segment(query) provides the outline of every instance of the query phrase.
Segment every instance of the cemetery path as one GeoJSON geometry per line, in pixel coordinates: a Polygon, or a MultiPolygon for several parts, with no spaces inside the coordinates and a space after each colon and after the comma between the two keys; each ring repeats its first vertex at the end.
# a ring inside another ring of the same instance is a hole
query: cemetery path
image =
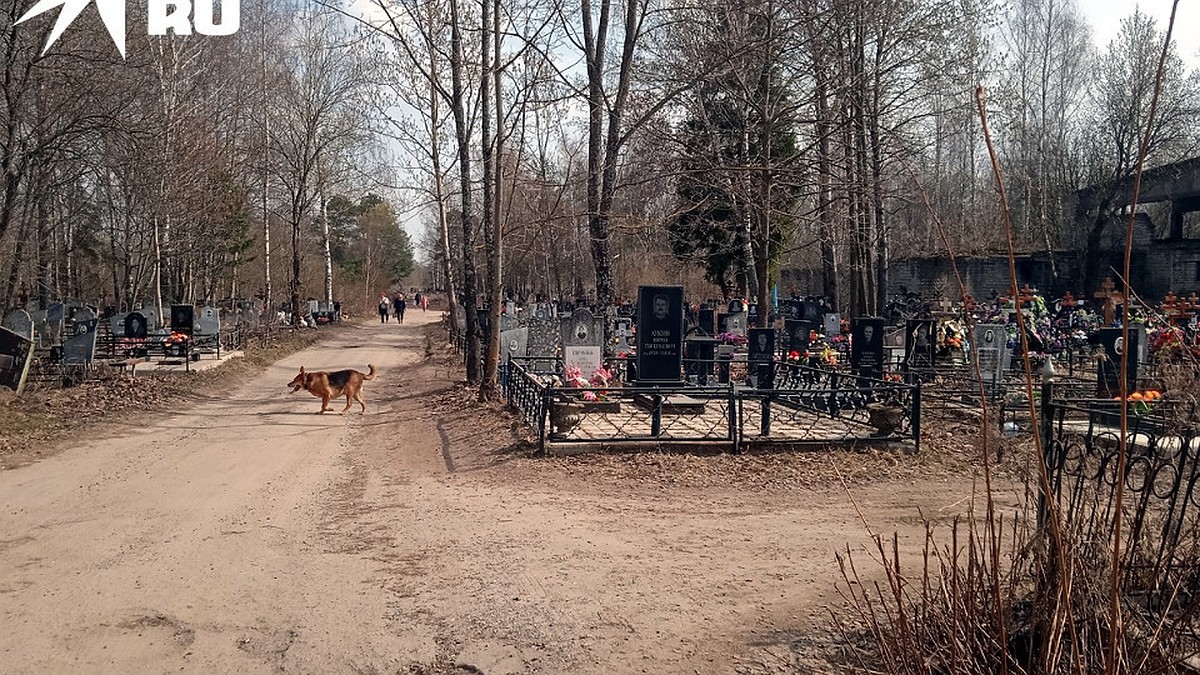
{"type": "MultiPolygon", "coordinates": [[[[826,606],[838,604],[836,551],[869,541],[854,507],[829,480],[804,488],[744,472],[745,457],[530,458],[509,448],[518,431],[511,420],[457,403],[445,367],[423,358],[426,334],[437,315],[410,314],[406,326],[367,324],[353,327],[326,343],[282,360],[242,388],[112,438],[87,440],[53,457],[0,476],[0,670],[7,672],[482,673],[715,673],[832,672],[807,659],[833,641],[826,606]],[[319,400],[283,389],[298,367],[363,369],[371,361],[382,373],[365,387],[368,415],[316,416],[319,400]]],[[[855,488],[857,506],[879,532],[898,531],[908,550],[918,550],[925,534],[916,510],[943,521],[964,511],[970,480],[945,477],[884,481],[855,488]]]]}

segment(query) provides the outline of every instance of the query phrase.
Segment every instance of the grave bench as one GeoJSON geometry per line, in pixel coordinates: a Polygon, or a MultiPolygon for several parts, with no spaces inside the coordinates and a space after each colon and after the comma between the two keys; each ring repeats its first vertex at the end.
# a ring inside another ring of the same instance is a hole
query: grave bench
{"type": "Polygon", "coordinates": [[[123,374],[127,369],[132,374],[136,374],[136,366],[147,361],[146,359],[130,357],[123,359],[110,361],[108,366],[118,368],[123,374]]]}

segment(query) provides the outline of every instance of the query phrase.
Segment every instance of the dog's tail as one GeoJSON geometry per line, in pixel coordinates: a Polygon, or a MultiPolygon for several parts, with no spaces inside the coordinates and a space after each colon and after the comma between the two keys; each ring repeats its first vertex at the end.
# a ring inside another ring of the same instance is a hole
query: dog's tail
{"type": "Polygon", "coordinates": [[[375,366],[371,364],[368,364],[369,372],[368,374],[364,376],[363,380],[373,380],[376,376],[377,372],[375,366]]]}

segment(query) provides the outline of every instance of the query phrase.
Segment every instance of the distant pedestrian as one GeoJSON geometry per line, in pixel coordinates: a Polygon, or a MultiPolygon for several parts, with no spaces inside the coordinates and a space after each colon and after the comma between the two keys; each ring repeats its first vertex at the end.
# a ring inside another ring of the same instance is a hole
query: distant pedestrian
{"type": "Polygon", "coordinates": [[[391,307],[391,303],[386,295],[387,294],[382,294],[380,300],[378,307],[381,323],[387,323],[388,319],[389,311],[391,307]]]}
{"type": "Polygon", "coordinates": [[[398,322],[402,324],[406,307],[406,301],[403,294],[399,294],[394,301],[394,306],[395,314],[398,320],[398,322]]]}
{"type": "Polygon", "coordinates": [[[420,304],[422,308],[423,312],[427,312],[428,307],[429,303],[429,299],[427,294],[422,294],[420,300],[420,304]]]}

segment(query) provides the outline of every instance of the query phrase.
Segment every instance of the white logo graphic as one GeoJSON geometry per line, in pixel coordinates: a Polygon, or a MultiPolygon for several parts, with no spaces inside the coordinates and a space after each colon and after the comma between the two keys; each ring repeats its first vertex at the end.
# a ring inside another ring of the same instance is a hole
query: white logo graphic
{"type": "MultiPolygon", "coordinates": [[[[165,35],[170,31],[177,35],[189,35],[193,32],[210,36],[222,36],[234,34],[240,28],[240,0],[220,0],[220,23],[215,22],[215,0],[170,0],[169,0],[149,0],[147,14],[147,35],[165,35]]],[[[19,24],[45,13],[60,5],[62,9],[42,51],[43,56],[92,0],[40,0],[14,23],[19,24]]],[[[94,0],[101,20],[122,56],[126,57],[126,41],[125,0],[94,0]]]]}
{"type": "MultiPolygon", "coordinates": [[[[65,30],[83,10],[90,0],[39,0],[39,2],[14,23],[19,24],[44,13],[61,4],[62,9],[42,53],[44,55],[65,30]]],[[[106,28],[124,58],[125,55],[125,0],[95,0],[98,12],[106,28]]]]}

